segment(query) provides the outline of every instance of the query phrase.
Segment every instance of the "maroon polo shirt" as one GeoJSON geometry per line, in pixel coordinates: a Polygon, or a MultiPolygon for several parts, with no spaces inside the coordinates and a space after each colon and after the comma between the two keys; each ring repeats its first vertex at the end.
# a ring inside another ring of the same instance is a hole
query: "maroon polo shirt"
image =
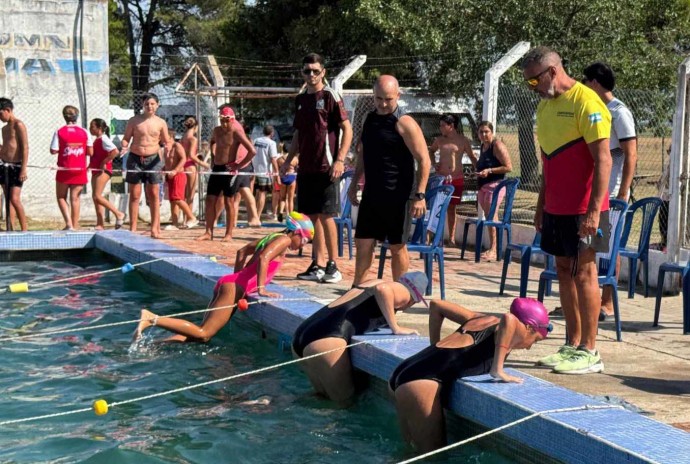
{"type": "Polygon", "coordinates": [[[304,92],[297,96],[295,102],[295,115],[293,126],[299,133],[299,173],[326,173],[330,171],[331,164],[328,159],[329,152],[333,161],[336,159],[339,145],[340,123],[347,120],[347,115],[341,97],[330,87],[326,86],[320,91],[313,93],[304,92]]]}

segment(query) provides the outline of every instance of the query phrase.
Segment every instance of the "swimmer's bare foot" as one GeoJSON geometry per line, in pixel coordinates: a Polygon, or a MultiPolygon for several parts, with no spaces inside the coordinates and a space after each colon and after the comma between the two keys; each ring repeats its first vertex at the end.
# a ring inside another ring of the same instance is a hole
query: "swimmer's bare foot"
{"type": "Polygon", "coordinates": [[[100,226],[97,226],[93,229],[97,231],[101,231],[105,230],[104,227],[99,225],[100,226]]]}
{"type": "Polygon", "coordinates": [[[72,226],[68,225],[66,226],[61,230],[64,231],[71,231],[75,229],[72,226]]]}
{"type": "Polygon", "coordinates": [[[205,232],[204,234],[200,236],[195,239],[197,241],[208,241],[212,240],[212,237],[210,233],[209,232],[205,232]]]}
{"type": "Polygon", "coordinates": [[[226,234],[221,240],[221,242],[231,242],[233,237],[232,236],[231,234],[226,234]]]}
{"type": "Polygon", "coordinates": [[[140,321],[133,335],[133,341],[139,340],[142,336],[142,332],[153,325],[156,317],[158,317],[150,311],[143,309],[140,314],[140,321]]]}
{"type": "Polygon", "coordinates": [[[259,221],[255,221],[257,222],[249,222],[247,227],[258,228],[262,227],[262,223],[259,221]]]}
{"type": "Polygon", "coordinates": [[[495,250],[493,251],[487,251],[481,254],[480,260],[481,259],[490,262],[495,260],[497,252],[495,250]]]}

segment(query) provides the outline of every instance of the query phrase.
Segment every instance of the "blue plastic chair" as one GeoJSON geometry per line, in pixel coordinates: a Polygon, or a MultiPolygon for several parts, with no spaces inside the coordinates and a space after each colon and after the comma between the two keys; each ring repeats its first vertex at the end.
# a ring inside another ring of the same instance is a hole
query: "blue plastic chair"
{"type": "Polygon", "coordinates": [[[503,230],[506,233],[508,246],[511,244],[511,231],[512,209],[517,188],[520,182],[518,178],[509,178],[502,181],[497,185],[493,195],[490,210],[486,216],[488,218],[493,218],[499,206],[498,201],[498,192],[502,189],[506,190],[504,202],[505,202],[503,214],[499,221],[487,220],[489,219],[481,220],[478,218],[469,218],[465,220],[461,252],[461,259],[464,259],[469,226],[473,224],[476,226],[476,239],[475,262],[479,262],[481,253],[482,246],[483,231],[484,227],[495,227],[497,231],[497,258],[499,261],[501,257],[503,230]]]}
{"type": "MultiPolygon", "coordinates": [[[[500,286],[499,295],[503,295],[505,289],[505,285],[508,267],[512,259],[512,250],[520,251],[520,256],[521,268],[519,293],[521,298],[526,297],[529,274],[529,269],[532,256],[539,254],[544,255],[546,260],[546,269],[554,269],[554,257],[544,252],[540,247],[541,233],[536,233],[532,244],[507,244],[504,256],[504,260],[500,286]]],[[[551,291],[548,287],[545,294],[550,295],[551,291]]],[[[550,287],[550,281],[547,285],[550,287]]]]}
{"type": "Polygon", "coordinates": [[[628,298],[634,298],[638,266],[637,268],[638,260],[642,263],[642,267],[645,298],[649,296],[648,275],[649,245],[653,224],[662,202],[660,198],[651,197],[638,200],[631,205],[628,211],[624,229],[622,234],[620,250],[619,251],[621,258],[628,258],[629,268],[628,298]],[[631,230],[634,216],[639,210],[642,215],[642,220],[637,249],[631,249],[627,248],[627,244],[631,230]]]}
{"type": "MultiPolygon", "coordinates": [[[[428,280],[426,295],[431,295],[432,291],[433,261],[438,261],[441,298],[445,299],[444,253],[443,244],[443,238],[447,212],[454,189],[453,185],[444,185],[431,190],[426,196],[427,212],[422,221],[418,220],[412,237],[407,244],[408,253],[419,253],[424,261],[424,270],[428,280]],[[434,236],[431,243],[427,243],[427,238],[430,234],[434,236]]],[[[378,278],[382,278],[385,265],[386,255],[390,245],[385,241],[381,247],[381,251],[379,261],[378,278]]]]}
{"type": "Polygon", "coordinates": [[[341,212],[339,217],[334,218],[337,227],[338,241],[338,256],[343,258],[344,250],[344,236],[345,228],[347,231],[349,257],[350,261],[353,257],[353,246],[351,210],[352,206],[351,202],[347,193],[351,184],[354,171],[348,171],[342,174],[340,187],[341,189],[341,212]]]}
{"type": "MultiPolygon", "coordinates": [[[[622,341],[621,325],[617,289],[616,263],[618,255],[622,233],[628,208],[628,203],[620,200],[610,200],[609,217],[610,223],[613,231],[609,247],[610,251],[607,255],[598,254],[599,258],[598,273],[598,282],[600,286],[611,286],[613,290],[612,292],[616,331],[618,342],[622,341]]],[[[539,283],[538,300],[543,301],[544,295],[546,288],[547,282],[557,280],[557,273],[555,269],[547,269],[541,273],[539,283]]]]}
{"type": "Polygon", "coordinates": [[[655,310],[653,326],[657,328],[660,314],[661,300],[663,291],[665,275],[667,272],[672,273],[680,273],[682,277],[683,312],[683,334],[690,334],[690,259],[685,265],[670,262],[662,264],[659,269],[657,288],[655,310]]]}
{"type": "Polygon", "coordinates": [[[444,180],[445,180],[445,176],[437,175],[433,175],[429,177],[426,188],[426,193],[427,193],[436,188],[441,186],[442,185],[444,180]]]}

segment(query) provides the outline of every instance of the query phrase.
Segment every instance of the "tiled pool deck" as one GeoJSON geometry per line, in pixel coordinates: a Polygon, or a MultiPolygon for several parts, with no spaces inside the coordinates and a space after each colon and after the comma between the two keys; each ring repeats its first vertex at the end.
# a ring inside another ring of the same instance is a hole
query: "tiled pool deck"
{"type": "MultiPolygon", "coordinates": [[[[611,408],[551,414],[538,417],[506,430],[505,435],[528,447],[536,449],[553,458],[571,463],[635,463],[639,462],[690,463],[690,434],[639,414],[618,408],[611,408]]],[[[55,233],[0,234],[0,250],[44,250],[97,248],[119,259],[133,264],[159,258],[166,258],[140,268],[203,296],[210,297],[216,280],[230,271],[227,266],[204,259],[173,259],[191,253],[149,238],[123,231],[110,231],[96,234],[91,232],[55,233]]],[[[489,376],[472,377],[456,383],[451,400],[451,408],[460,415],[489,429],[498,427],[539,411],[592,405],[605,406],[602,402],[522,372],[512,371],[526,380],[520,385],[491,382],[489,376]]],[[[353,347],[351,355],[355,366],[373,376],[385,380],[400,361],[428,345],[428,338],[408,339],[377,344],[376,339],[393,337],[386,330],[376,334],[357,337],[355,341],[367,340],[373,343],[353,347]]],[[[285,299],[307,298],[301,301],[274,301],[253,306],[246,314],[264,326],[281,334],[291,334],[301,321],[322,306],[314,296],[297,289],[273,284],[271,290],[281,293],[285,299]]]]}

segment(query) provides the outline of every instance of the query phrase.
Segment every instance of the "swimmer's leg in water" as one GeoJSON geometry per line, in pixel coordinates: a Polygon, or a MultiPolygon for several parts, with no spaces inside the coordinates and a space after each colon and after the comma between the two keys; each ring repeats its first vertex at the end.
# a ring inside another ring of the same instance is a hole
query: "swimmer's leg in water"
{"type": "MultiPolygon", "coordinates": [[[[303,368],[312,384],[317,392],[346,407],[349,400],[354,396],[355,388],[353,380],[353,372],[351,362],[346,349],[342,349],[301,363],[303,368]]],[[[303,351],[305,357],[338,348],[343,348],[347,345],[347,341],[341,338],[329,337],[314,341],[307,345],[303,351]]]]}
{"type": "Polygon", "coordinates": [[[441,384],[433,380],[422,379],[406,383],[398,387],[395,392],[396,405],[401,432],[405,441],[411,444],[421,452],[428,452],[440,448],[446,444],[445,422],[441,398],[441,384]]]}
{"type": "Polygon", "coordinates": [[[209,309],[221,307],[224,308],[206,312],[201,326],[199,326],[183,319],[159,316],[145,309],[141,311],[140,321],[134,335],[135,340],[139,338],[144,330],[154,325],[178,334],[165,340],[183,342],[190,341],[206,343],[223,327],[227,324],[237,308],[224,306],[236,305],[238,300],[244,296],[244,289],[234,283],[225,283],[218,289],[209,305],[209,309]]]}

